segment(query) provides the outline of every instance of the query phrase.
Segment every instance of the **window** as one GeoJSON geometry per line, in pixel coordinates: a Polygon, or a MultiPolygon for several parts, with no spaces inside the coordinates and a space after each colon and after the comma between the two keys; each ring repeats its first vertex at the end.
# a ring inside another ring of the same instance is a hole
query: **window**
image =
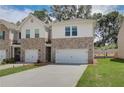
{"type": "Polygon", "coordinates": [[[26,31],[26,38],[30,38],[30,30],[28,28],[26,31]]]}
{"type": "Polygon", "coordinates": [[[65,27],[65,36],[70,36],[70,27],[65,27]]]}
{"type": "Polygon", "coordinates": [[[0,39],[4,40],[5,38],[5,31],[1,31],[0,34],[0,39]]]}
{"type": "Polygon", "coordinates": [[[35,29],[35,38],[39,38],[39,29],[35,29]]]}
{"type": "Polygon", "coordinates": [[[77,28],[78,27],[74,26],[72,28],[72,36],[77,36],[77,28]]]}

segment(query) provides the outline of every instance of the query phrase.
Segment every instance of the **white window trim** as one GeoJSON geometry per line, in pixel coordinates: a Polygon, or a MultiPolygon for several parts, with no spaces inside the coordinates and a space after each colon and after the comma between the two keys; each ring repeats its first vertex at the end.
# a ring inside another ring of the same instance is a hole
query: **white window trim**
{"type": "MultiPolygon", "coordinates": [[[[77,37],[78,35],[78,27],[77,29],[77,35],[75,36],[72,35],[72,29],[73,27],[77,27],[78,26],[65,26],[65,28],[68,27],[70,27],[70,36],[66,36],[65,34],[65,37],[77,37]]],[[[66,34],[66,29],[65,32],[66,34]]]]}
{"type": "Polygon", "coordinates": [[[39,37],[37,38],[40,38],[40,31],[37,27],[37,29],[34,29],[34,38],[36,38],[35,35],[38,34],[39,34],[39,37]],[[36,33],[36,30],[38,30],[38,33],[36,33]]]}
{"type": "Polygon", "coordinates": [[[71,36],[74,37],[78,36],[78,30],[77,26],[71,26],[71,36]],[[73,36],[75,35],[72,35],[72,28],[75,27],[77,28],[77,35],[73,36]]]}
{"type": "Polygon", "coordinates": [[[26,29],[25,33],[25,37],[27,40],[27,31],[29,31],[30,32],[29,35],[31,39],[31,30],[30,29],[26,29]]]}
{"type": "Polygon", "coordinates": [[[71,27],[69,26],[65,26],[65,37],[70,37],[71,35],[71,27]],[[70,29],[70,35],[68,36],[66,36],[66,28],[69,27],[70,29]]]}

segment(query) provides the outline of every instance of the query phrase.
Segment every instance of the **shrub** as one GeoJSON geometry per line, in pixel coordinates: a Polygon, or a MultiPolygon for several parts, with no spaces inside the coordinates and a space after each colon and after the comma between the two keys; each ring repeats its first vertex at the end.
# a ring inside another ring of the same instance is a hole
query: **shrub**
{"type": "Polygon", "coordinates": [[[39,60],[37,60],[37,64],[41,63],[41,61],[39,60]]]}
{"type": "Polygon", "coordinates": [[[33,64],[36,66],[41,66],[42,65],[42,61],[38,60],[37,61],[37,62],[33,64]]]}
{"type": "Polygon", "coordinates": [[[13,58],[7,58],[3,60],[1,64],[11,64],[16,63],[15,59],[13,58]]]}
{"type": "Polygon", "coordinates": [[[15,59],[14,58],[10,58],[9,61],[9,63],[16,63],[15,59]]]}
{"type": "Polygon", "coordinates": [[[4,60],[0,63],[4,65],[5,63],[6,65],[5,59],[2,59],[4,60]]]}

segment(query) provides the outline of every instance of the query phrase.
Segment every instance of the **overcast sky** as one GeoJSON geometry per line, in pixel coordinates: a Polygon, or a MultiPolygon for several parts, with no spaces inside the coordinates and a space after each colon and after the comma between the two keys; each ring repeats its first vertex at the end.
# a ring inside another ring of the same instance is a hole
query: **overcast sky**
{"type": "MultiPolygon", "coordinates": [[[[0,9],[0,19],[2,19],[16,23],[17,21],[21,20],[29,14],[29,13],[35,11],[33,10],[37,10],[48,9],[46,10],[50,11],[50,7],[49,5],[47,6],[48,5],[43,6],[45,5],[31,5],[33,6],[26,5],[28,6],[24,5],[26,6],[22,5],[24,6],[19,5],[11,6],[13,5],[7,6],[2,6],[1,4],[0,9]]],[[[114,10],[118,11],[123,14],[124,14],[124,6],[118,6],[120,5],[115,6],[117,5],[111,6],[106,6],[108,5],[105,6],[101,5],[103,6],[98,5],[100,6],[95,6],[97,5],[93,6],[92,11],[92,15],[94,13],[98,13],[99,12],[104,14],[114,10]]]]}

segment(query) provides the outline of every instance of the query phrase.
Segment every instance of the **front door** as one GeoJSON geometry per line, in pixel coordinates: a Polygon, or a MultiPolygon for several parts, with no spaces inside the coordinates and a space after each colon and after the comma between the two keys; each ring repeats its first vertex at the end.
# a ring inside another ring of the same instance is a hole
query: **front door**
{"type": "Polygon", "coordinates": [[[50,62],[51,60],[51,47],[46,47],[46,58],[47,62],[50,62]]]}
{"type": "Polygon", "coordinates": [[[19,47],[15,47],[14,50],[14,57],[16,61],[20,61],[20,48],[19,47]]]}

